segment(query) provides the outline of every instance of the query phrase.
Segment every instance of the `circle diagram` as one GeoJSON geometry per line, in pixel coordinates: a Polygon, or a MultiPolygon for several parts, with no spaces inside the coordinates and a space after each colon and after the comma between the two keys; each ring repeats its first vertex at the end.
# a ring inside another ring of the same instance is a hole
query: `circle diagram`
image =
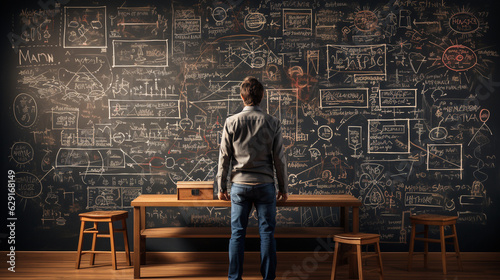
{"type": "Polygon", "coordinates": [[[21,93],[16,96],[14,100],[13,105],[14,116],[17,123],[23,127],[29,127],[33,125],[37,118],[38,110],[36,100],[31,96],[25,93],[21,93]]]}
{"type": "Polygon", "coordinates": [[[476,31],[479,29],[480,25],[478,18],[473,15],[473,14],[465,12],[461,12],[455,14],[450,17],[449,21],[449,25],[452,30],[458,33],[465,34],[471,33],[476,31]]]}
{"type": "Polygon", "coordinates": [[[473,50],[465,46],[461,45],[454,45],[447,48],[444,52],[442,56],[442,60],[445,66],[449,69],[457,72],[469,70],[475,66],[477,62],[477,56],[473,50]]]}
{"type": "Polygon", "coordinates": [[[18,164],[25,164],[29,162],[33,159],[34,153],[34,151],[32,147],[29,143],[25,142],[16,142],[11,148],[11,158],[18,164]]]}
{"type": "Polygon", "coordinates": [[[376,15],[371,11],[364,10],[362,11],[357,12],[354,18],[354,25],[361,31],[367,32],[368,31],[372,31],[377,27],[378,23],[378,19],[376,15]]]}
{"type": "Polygon", "coordinates": [[[244,22],[244,26],[247,31],[252,32],[256,32],[262,30],[266,22],[266,20],[263,14],[259,13],[250,13],[245,17],[244,22]]]}

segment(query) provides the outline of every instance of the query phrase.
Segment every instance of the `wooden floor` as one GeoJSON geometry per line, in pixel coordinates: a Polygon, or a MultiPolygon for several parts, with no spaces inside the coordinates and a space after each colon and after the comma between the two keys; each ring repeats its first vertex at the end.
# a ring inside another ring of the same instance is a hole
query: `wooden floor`
{"type": "MultiPolygon", "coordinates": [[[[97,255],[95,267],[89,267],[87,255],[82,257],[82,268],[78,270],[74,268],[76,252],[16,252],[16,273],[8,272],[5,258],[7,252],[1,252],[0,279],[90,279],[94,280],[109,279],[133,279],[133,268],[125,265],[125,260],[123,252],[118,257],[118,270],[113,270],[111,266],[110,255],[97,255]]],[[[407,253],[383,253],[383,262],[385,275],[384,279],[405,280],[427,280],[500,279],[500,253],[462,253],[464,271],[458,271],[456,262],[451,255],[448,261],[448,275],[442,275],[439,253],[431,253],[429,266],[426,270],[423,266],[423,256],[414,256],[414,263],[412,272],[407,272],[407,253]]],[[[146,279],[219,280],[227,279],[227,253],[148,253],[148,264],[141,270],[141,276],[146,279]]],[[[277,279],[302,280],[326,280],[330,279],[332,256],[326,252],[278,252],[278,263],[277,279]]],[[[261,279],[259,271],[259,255],[255,251],[245,254],[245,267],[244,280],[254,280],[261,279]]],[[[337,279],[347,279],[347,264],[339,267],[337,279]]],[[[365,274],[365,279],[378,279],[378,275],[374,272],[365,274]]],[[[369,260],[366,265],[368,269],[375,268],[375,260],[369,260]]]]}

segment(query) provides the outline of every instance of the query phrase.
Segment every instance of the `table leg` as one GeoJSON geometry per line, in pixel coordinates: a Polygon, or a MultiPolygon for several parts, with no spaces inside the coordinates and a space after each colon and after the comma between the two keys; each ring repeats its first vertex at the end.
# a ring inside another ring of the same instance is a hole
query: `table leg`
{"type": "Polygon", "coordinates": [[[340,226],[344,228],[344,232],[348,232],[349,225],[346,221],[350,220],[348,218],[348,216],[349,214],[346,208],[348,207],[340,207],[340,226]]]}
{"type": "MultiPolygon", "coordinates": [[[[140,252],[140,261],[141,265],[145,265],[146,263],[146,238],[143,236],[141,236],[140,245],[141,243],[140,252]]],[[[141,231],[145,229],[146,228],[145,224],[146,218],[146,208],[144,207],[140,207],[141,219],[141,231]]]]}
{"type": "Polygon", "coordinates": [[[424,267],[427,268],[428,268],[428,246],[429,242],[427,241],[429,230],[429,225],[424,225],[424,237],[427,239],[424,242],[424,267]]]}
{"type": "Polygon", "coordinates": [[[139,238],[141,239],[140,242],[141,246],[140,247],[140,261],[141,265],[146,265],[146,238],[142,236],[139,238]]]}
{"type": "Polygon", "coordinates": [[[354,233],[358,233],[359,231],[359,207],[353,207],[352,214],[353,223],[352,224],[353,229],[352,232],[354,233]]]}
{"type": "MultiPolygon", "coordinates": [[[[358,259],[357,259],[355,254],[351,254],[349,258],[349,278],[358,278],[358,259]]],[[[358,233],[359,231],[359,207],[354,207],[353,205],[352,210],[352,232],[354,233],[358,233]]],[[[350,246],[352,247],[351,252],[352,253],[356,253],[356,246],[350,246]]]]}
{"type": "Polygon", "coordinates": [[[134,240],[134,263],[133,261],[134,269],[134,279],[139,279],[140,277],[140,266],[141,244],[141,233],[140,235],[141,227],[141,208],[139,207],[134,207],[134,226],[133,230],[134,240]]]}
{"type": "Polygon", "coordinates": [[[456,257],[457,257],[458,264],[460,271],[463,271],[462,261],[461,260],[459,246],[458,239],[457,235],[456,226],[454,223],[452,226],[453,239],[456,257]]]}
{"type": "MultiPolygon", "coordinates": [[[[345,233],[349,232],[350,230],[349,215],[349,207],[345,206],[346,207],[340,207],[340,226],[343,227],[345,233]]],[[[348,264],[349,262],[348,258],[344,258],[344,256],[350,252],[351,252],[351,246],[342,246],[341,248],[337,242],[335,248],[339,247],[339,257],[338,255],[339,264],[344,265],[344,264],[348,264]]]]}

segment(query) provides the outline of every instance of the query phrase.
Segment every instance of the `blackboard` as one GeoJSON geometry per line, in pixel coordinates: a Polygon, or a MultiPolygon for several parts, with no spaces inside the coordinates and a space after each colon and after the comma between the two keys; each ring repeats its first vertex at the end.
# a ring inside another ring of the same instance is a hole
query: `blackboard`
{"type": "MultiPolygon", "coordinates": [[[[500,220],[497,162],[499,120],[495,109],[499,104],[499,50],[493,1],[388,0],[370,1],[241,1],[81,1],[66,0],[13,4],[3,29],[3,130],[4,172],[15,171],[18,250],[72,250],[76,248],[80,212],[97,210],[131,209],[130,202],[140,194],[176,194],[176,181],[213,180],[216,172],[221,131],[226,118],[240,111],[239,83],[246,76],[256,76],[265,86],[267,92],[260,107],[282,121],[285,142],[291,194],[352,194],[363,202],[360,217],[361,231],[380,233],[382,242],[391,250],[407,250],[410,214],[426,213],[458,215],[458,227],[462,251],[496,251],[500,220]]],[[[153,208],[147,212],[147,226],[229,226],[230,210],[225,208],[153,208]]],[[[339,210],[326,208],[282,208],[277,213],[279,226],[330,226],[339,224],[339,210]]],[[[257,224],[253,213],[251,223],[257,224]]]]}

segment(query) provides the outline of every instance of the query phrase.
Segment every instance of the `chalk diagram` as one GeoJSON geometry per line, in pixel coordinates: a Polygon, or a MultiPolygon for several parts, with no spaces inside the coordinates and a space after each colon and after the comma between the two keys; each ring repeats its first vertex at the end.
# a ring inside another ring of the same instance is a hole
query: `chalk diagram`
{"type": "Polygon", "coordinates": [[[56,16],[56,9],[42,9],[35,11],[26,10],[14,15],[15,20],[21,25],[28,28],[21,28],[20,36],[24,43],[28,45],[37,46],[41,45],[54,47],[58,46],[58,42],[61,36],[61,31],[56,27],[60,25],[60,17],[56,16]]]}
{"type": "Polygon", "coordinates": [[[487,28],[487,24],[482,16],[469,7],[464,6],[458,9],[456,8],[452,10],[451,15],[448,20],[444,22],[444,28],[449,31],[447,35],[451,34],[465,36],[463,37],[467,38],[478,36],[483,36],[487,28]]]}
{"type": "Polygon", "coordinates": [[[84,7],[78,7],[64,7],[64,37],[63,44],[64,48],[107,48],[107,34],[106,11],[106,6],[84,7]]]}
{"type": "Polygon", "coordinates": [[[24,210],[29,200],[40,199],[44,189],[43,183],[42,182],[47,175],[55,169],[54,167],[47,171],[40,179],[34,174],[30,172],[16,172],[16,179],[15,177],[16,185],[16,194],[21,198],[18,204],[21,204],[24,210]]]}
{"type": "Polygon", "coordinates": [[[223,72],[222,78],[229,78],[234,71],[245,66],[253,69],[265,67],[270,60],[276,61],[279,57],[272,51],[259,35],[232,35],[217,39],[206,46],[197,60],[197,63],[202,63],[219,64],[218,68],[223,72]]]}
{"type": "MultiPolygon", "coordinates": [[[[111,88],[112,79],[111,68],[106,56],[102,55],[96,55],[74,54],[69,51],[66,54],[66,61],[74,61],[78,64],[72,67],[69,66],[51,69],[37,68],[32,70],[30,74],[23,76],[19,83],[29,87],[35,93],[37,98],[53,101],[60,98],[64,101],[69,101],[78,104],[83,101],[88,102],[94,102],[102,99],[106,96],[106,92],[111,88]]],[[[37,107],[35,98],[28,94],[22,92],[16,100],[15,109],[18,110],[15,114],[17,121],[23,126],[29,127],[36,121],[37,113],[37,107]]]]}
{"type": "Polygon", "coordinates": [[[376,10],[372,11],[367,9],[365,10],[359,10],[355,13],[353,21],[353,26],[352,24],[351,29],[354,27],[358,30],[362,32],[370,32],[376,30],[379,25],[379,20],[376,14],[378,11],[376,10]]]}
{"type": "Polygon", "coordinates": [[[479,119],[482,123],[482,125],[478,128],[476,132],[472,137],[468,144],[469,147],[473,140],[477,141],[476,142],[480,143],[485,141],[485,139],[476,139],[476,137],[484,137],[484,135],[482,135],[481,130],[485,130],[489,132],[490,135],[493,135],[492,131],[486,123],[490,117],[490,111],[487,109],[482,109],[479,113],[479,119]]]}
{"type": "Polygon", "coordinates": [[[80,101],[93,102],[100,100],[106,97],[106,92],[111,88],[113,76],[111,73],[111,68],[107,57],[100,55],[95,56],[89,55],[76,55],[74,59],[82,64],[76,68],[71,69],[63,68],[59,68],[57,77],[63,95],[61,99],[79,103],[80,101]]]}
{"type": "Polygon", "coordinates": [[[383,193],[385,183],[383,181],[383,172],[385,168],[382,164],[376,163],[363,163],[360,165],[361,173],[357,182],[359,184],[361,192],[365,192],[365,196],[363,202],[364,205],[370,206],[374,208],[380,208],[385,202],[384,191],[383,193]]]}
{"type": "Polygon", "coordinates": [[[13,104],[13,111],[15,119],[19,125],[26,128],[30,127],[37,121],[38,113],[38,106],[36,100],[31,95],[24,93],[20,93],[15,97],[13,104]]]}
{"type": "Polygon", "coordinates": [[[34,156],[34,150],[31,144],[30,144],[26,142],[16,142],[11,146],[10,159],[14,161],[17,165],[17,166],[21,167],[29,163],[33,160],[34,156]]]}
{"type": "Polygon", "coordinates": [[[122,6],[117,8],[117,14],[109,15],[110,23],[110,31],[109,33],[111,38],[143,39],[159,39],[163,37],[168,27],[168,20],[162,12],[164,12],[160,8],[152,6],[138,7],[126,7],[122,6]]]}
{"type": "Polygon", "coordinates": [[[69,100],[67,99],[76,100],[93,101],[101,99],[105,96],[105,90],[103,85],[91,71],[85,66],[81,66],[76,72],[68,72],[64,70],[60,73],[60,77],[63,81],[68,77],[72,77],[64,85],[64,93],[63,100],[69,100]]]}
{"type": "Polygon", "coordinates": [[[262,13],[254,12],[246,15],[244,19],[244,26],[247,31],[252,32],[257,32],[263,29],[266,23],[266,19],[264,15],[262,13]]]}
{"type": "Polygon", "coordinates": [[[468,82],[472,80],[474,76],[479,76],[486,77],[491,66],[491,61],[483,58],[481,54],[470,46],[449,40],[444,43],[438,44],[430,42],[436,49],[437,53],[439,53],[440,59],[433,61],[432,65],[427,65],[430,63],[425,63],[426,69],[426,73],[431,73],[439,70],[444,72],[448,76],[457,76],[460,81],[468,82]]]}
{"type": "Polygon", "coordinates": [[[219,6],[214,8],[213,7],[211,15],[214,20],[215,20],[217,25],[221,25],[223,21],[227,18],[227,10],[224,8],[219,6]]]}

